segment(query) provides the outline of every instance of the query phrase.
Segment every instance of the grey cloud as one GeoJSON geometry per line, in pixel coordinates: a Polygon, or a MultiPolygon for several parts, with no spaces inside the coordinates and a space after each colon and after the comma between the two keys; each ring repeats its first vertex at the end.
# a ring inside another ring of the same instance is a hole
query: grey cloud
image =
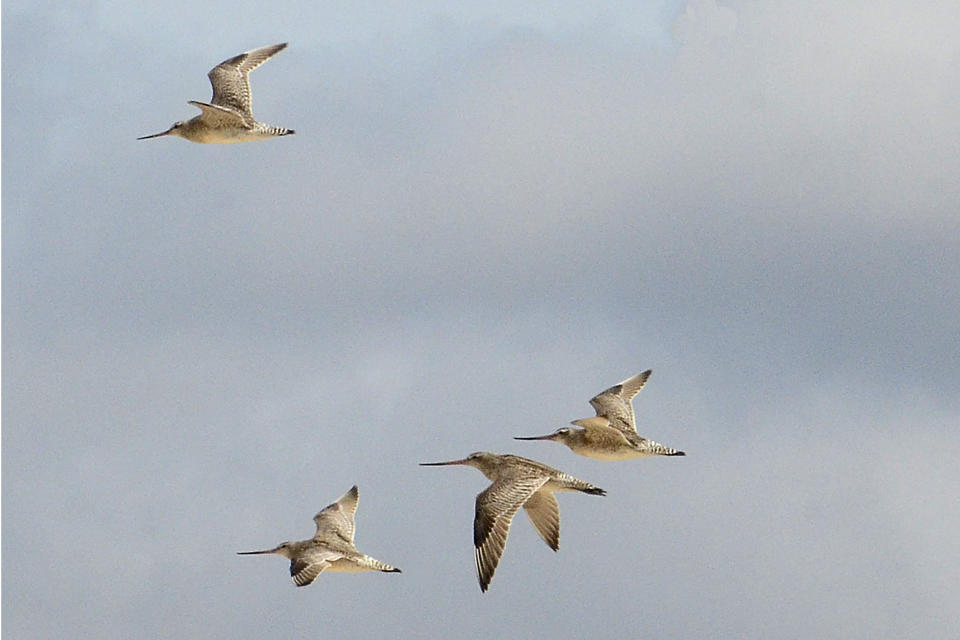
{"type": "Polygon", "coordinates": [[[764,7],[696,2],[676,9],[675,46],[662,46],[671,29],[600,4],[595,15],[562,4],[553,18],[464,6],[390,15],[390,7],[330,8],[324,19],[294,4],[273,6],[259,29],[246,19],[230,37],[206,35],[199,7],[186,22],[159,11],[148,29],[130,12],[30,14],[13,5],[4,14],[4,614],[13,635],[305,635],[323,627],[360,635],[577,635],[589,628],[602,635],[930,637],[951,629],[955,570],[958,351],[957,128],[956,16],[948,3],[917,6],[801,3],[764,7]],[[485,480],[473,470],[422,470],[414,463],[463,455],[475,449],[506,450],[544,460],[608,489],[603,500],[561,496],[562,550],[554,555],[519,518],[491,590],[481,598],[472,573],[470,517],[485,480]],[[222,148],[132,139],[190,114],[187,99],[205,99],[207,68],[232,51],[283,39],[294,44],[254,77],[256,115],[298,129],[292,139],[222,148]],[[237,559],[232,552],[306,534],[312,514],[356,482],[361,488],[357,543],[405,568],[403,576],[323,576],[309,589],[293,589],[280,561],[237,559]],[[591,394],[648,366],[656,372],[636,402],[642,433],[687,450],[688,458],[602,465],[549,445],[511,441],[589,415],[591,394]]]}

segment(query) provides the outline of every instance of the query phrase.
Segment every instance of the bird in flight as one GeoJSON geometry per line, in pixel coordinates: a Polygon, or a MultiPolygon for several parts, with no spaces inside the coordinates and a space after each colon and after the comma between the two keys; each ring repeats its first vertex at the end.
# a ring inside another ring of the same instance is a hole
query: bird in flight
{"type": "Polygon", "coordinates": [[[255,120],[252,113],[249,73],[286,47],[287,42],[260,48],[240,54],[222,62],[207,73],[213,89],[212,102],[188,101],[201,110],[201,114],[187,121],[178,121],[165,131],[138,138],[140,140],[170,135],[179,137],[198,143],[208,143],[225,144],[257,140],[293,134],[293,130],[262,123],[255,120]]]}
{"type": "Polygon", "coordinates": [[[637,432],[632,400],[643,387],[653,370],[647,370],[605,390],[591,399],[590,403],[596,412],[596,416],[572,421],[573,427],[562,427],[550,434],[539,436],[514,437],[519,440],[548,440],[562,443],[578,454],[600,460],[622,460],[650,456],[685,456],[684,452],[641,437],[637,432]]]}
{"type": "Polygon", "coordinates": [[[376,571],[401,573],[399,569],[359,552],[354,544],[355,523],[354,518],[358,502],[358,488],[354,485],[347,493],[315,515],[316,533],[312,539],[300,541],[284,542],[274,548],[260,551],[238,552],[238,555],[277,554],[290,559],[290,573],[295,584],[299,587],[311,584],[323,571],[355,572],[376,571]]]}
{"type": "Polygon", "coordinates": [[[558,551],[560,526],[559,506],[553,494],[559,491],[578,491],[594,495],[605,495],[605,491],[589,483],[536,461],[513,455],[502,455],[486,452],[475,452],[463,459],[445,462],[421,463],[422,466],[462,465],[471,466],[481,471],[493,484],[477,495],[474,524],[474,540],[476,568],[481,591],[487,591],[504,550],[512,519],[519,509],[523,507],[539,535],[552,550],[558,551]]]}

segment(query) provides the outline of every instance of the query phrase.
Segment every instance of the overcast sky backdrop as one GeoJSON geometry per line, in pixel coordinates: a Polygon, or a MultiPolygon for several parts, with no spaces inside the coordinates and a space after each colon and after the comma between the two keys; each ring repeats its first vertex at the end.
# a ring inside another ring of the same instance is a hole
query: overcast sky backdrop
{"type": "Polygon", "coordinates": [[[336,2],[261,1],[36,3],[3,2],[3,629],[9,637],[378,637],[933,638],[955,634],[960,618],[960,6],[955,1],[615,2],[336,2]],[[553,465],[607,489],[607,497],[561,494],[561,550],[554,555],[519,514],[490,592],[481,595],[473,572],[473,498],[489,483],[472,468],[418,468],[417,462],[459,458],[476,450],[517,453],[553,465]],[[180,139],[134,140],[197,114],[186,100],[209,100],[208,69],[235,53],[284,40],[291,46],[253,74],[254,113],[261,121],[296,129],[296,136],[242,145],[196,145],[180,139]],[[648,367],[655,372],[636,402],[641,434],[687,451],[687,457],[599,463],[551,443],[513,441],[591,415],[590,396],[648,367]],[[233,555],[313,535],[311,516],[356,483],[360,489],[356,542],[361,550],[403,569],[403,574],[324,574],[309,588],[295,589],[283,558],[233,555]]]}

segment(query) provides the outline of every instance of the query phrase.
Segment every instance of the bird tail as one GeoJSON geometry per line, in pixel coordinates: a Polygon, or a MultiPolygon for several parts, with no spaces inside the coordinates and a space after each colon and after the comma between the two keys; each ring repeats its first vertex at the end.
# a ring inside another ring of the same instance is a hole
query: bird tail
{"type": "Polygon", "coordinates": [[[588,494],[593,495],[597,495],[604,496],[606,495],[606,491],[598,487],[592,486],[586,488],[582,488],[578,490],[588,494]]]}
{"type": "Polygon", "coordinates": [[[685,452],[677,449],[671,448],[656,442],[648,440],[645,440],[639,447],[643,456],[652,456],[656,455],[665,456],[686,456],[685,452]]]}
{"type": "Polygon", "coordinates": [[[563,473],[555,484],[551,487],[550,491],[578,491],[592,495],[606,495],[606,491],[588,482],[579,479],[564,473],[563,473]]]}
{"type": "Polygon", "coordinates": [[[400,573],[401,569],[397,568],[368,556],[364,556],[357,560],[356,564],[365,569],[370,570],[374,570],[384,572],[395,572],[400,573]]]}

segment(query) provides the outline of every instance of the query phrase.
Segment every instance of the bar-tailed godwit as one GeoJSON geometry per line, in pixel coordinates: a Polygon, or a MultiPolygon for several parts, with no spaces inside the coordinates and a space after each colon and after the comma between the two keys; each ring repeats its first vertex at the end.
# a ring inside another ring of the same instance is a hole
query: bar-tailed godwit
{"type": "Polygon", "coordinates": [[[515,437],[519,440],[548,440],[562,443],[579,455],[601,460],[621,460],[649,456],[685,456],[684,452],[641,437],[637,432],[632,399],[642,388],[653,371],[647,370],[620,383],[596,395],[590,402],[596,412],[595,417],[571,421],[575,428],[563,427],[548,435],[529,437],[515,437]]]}
{"type": "Polygon", "coordinates": [[[463,459],[445,462],[421,463],[422,466],[461,465],[471,466],[481,471],[493,484],[477,495],[474,528],[475,561],[481,591],[486,591],[495,572],[504,549],[512,520],[517,511],[523,507],[541,538],[556,552],[559,547],[560,516],[558,504],[553,493],[559,491],[579,491],[594,495],[606,495],[604,490],[563,472],[533,460],[512,455],[500,455],[487,452],[475,452],[463,459]]]}
{"type": "Polygon", "coordinates": [[[293,134],[293,130],[261,123],[255,120],[252,113],[249,73],[286,47],[287,42],[245,52],[224,61],[207,73],[213,89],[211,103],[188,101],[203,113],[187,121],[179,121],[163,132],[138,138],[140,140],[169,135],[181,137],[196,143],[210,143],[225,144],[249,141],[293,134]]]}
{"type": "Polygon", "coordinates": [[[316,533],[311,540],[284,542],[272,549],[248,552],[238,552],[239,555],[268,554],[277,554],[290,559],[290,573],[297,587],[309,585],[324,571],[355,572],[376,571],[400,573],[400,569],[379,561],[358,551],[354,544],[355,523],[354,518],[358,502],[358,486],[353,486],[345,495],[315,515],[316,533]]]}

